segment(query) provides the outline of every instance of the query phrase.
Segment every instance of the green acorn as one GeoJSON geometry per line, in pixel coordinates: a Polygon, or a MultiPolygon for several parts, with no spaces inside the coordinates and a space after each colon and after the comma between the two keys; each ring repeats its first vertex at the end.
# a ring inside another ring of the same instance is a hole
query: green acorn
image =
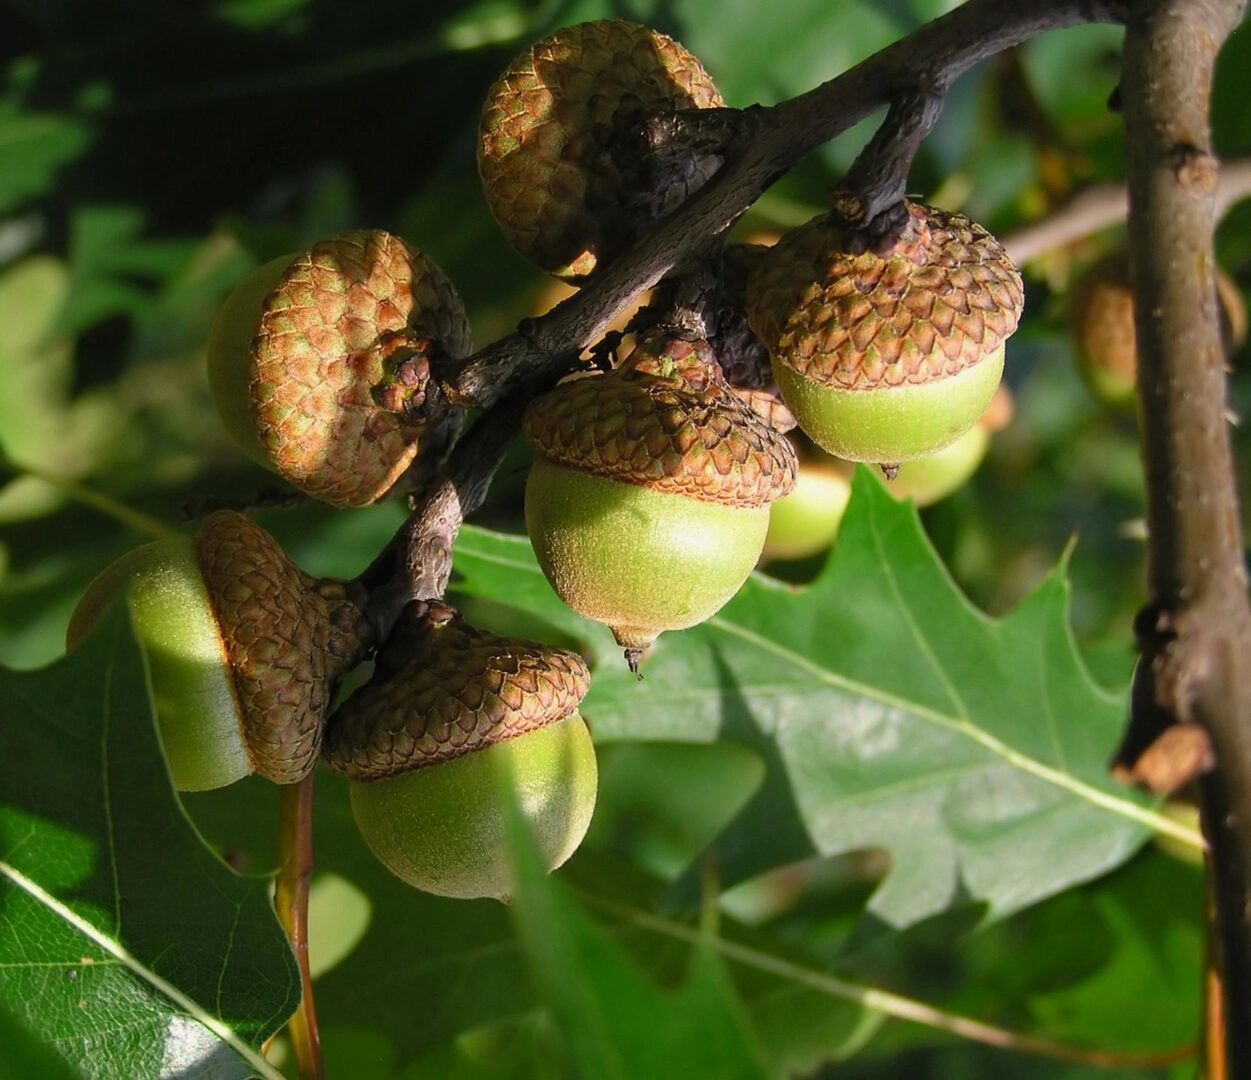
{"type": "Polygon", "coordinates": [[[461,357],[471,352],[469,328],[459,296],[438,265],[398,237],[379,230],[349,232],[321,242],[303,254],[280,257],[255,270],[232,292],[214,323],[208,350],[209,383],[223,423],[236,443],[255,460],[311,496],[336,506],[361,506],[383,497],[410,467],[427,443],[443,444],[446,432],[434,430],[422,410],[432,361],[442,356],[461,357]]]}
{"type": "Polygon", "coordinates": [[[693,626],[712,615],[739,589],[759,557],[769,523],[769,504],[794,486],[797,464],[792,446],[745,404],[725,382],[708,342],[653,338],[641,343],[619,369],[607,375],[569,381],[530,405],[522,424],[536,455],[526,488],[526,526],[538,559],[553,588],[572,609],[610,626],[632,664],[662,630],[693,626]]]}
{"type": "Polygon", "coordinates": [[[403,619],[379,656],[374,678],[350,697],[332,716],[323,753],[329,766],[349,777],[353,815],[368,846],[399,878],[424,891],[461,898],[507,896],[511,867],[501,783],[509,784],[549,870],[560,866],[580,844],[593,814],[597,784],[596,756],[587,728],[577,709],[590,684],[586,664],[574,653],[479,630],[441,603],[418,605],[403,619]]]}
{"type": "Polygon", "coordinates": [[[632,187],[613,155],[613,141],[654,112],[721,106],[721,96],[698,60],[677,42],[650,28],[618,20],[602,20],[564,28],[519,55],[488,92],[479,132],[478,165],[490,209],[511,244],[525,257],[562,279],[582,279],[624,249],[632,239],[639,213],[623,205],[632,187]]]}
{"type": "Polygon", "coordinates": [[[768,530],[761,555],[766,561],[806,559],[827,549],[834,541],[852,495],[849,469],[830,459],[820,460],[805,460],[800,462],[797,481],[792,491],[772,504],[768,530]]]}
{"type": "Polygon", "coordinates": [[[357,651],[355,628],[360,615],[340,583],[316,580],[301,572],[267,532],[234,511],[220,511],[207,517],[195,537],[160,540],[125,554],[93,580],[71,617],[66,644],[72,650],[115,600],[124,596],[134,629],[147,658],[163,748],[175,788],[190,791],[221,787],[255,772],[276,783],[297,783],[314,768],[319,754],[325,717],[337,678],[354,662],[357,651]]]}
{"type": "Polygon", "coordinates": [[[882,253],[867,249],[864,239],[832,213],[793,231],[755,260],[747,290],[748,317],[753,330],[770,351],[775,376],[785,400],[806,433],[825,450],[845,459],[891,465],[940,450],[970,428],[987,406],[1002,376],[1004,340],[1015,330],[1023,305],[1022,281],[1004,249],[987,231],[959,214],[908,203],[908,219],[898,239],[882,253]]]}

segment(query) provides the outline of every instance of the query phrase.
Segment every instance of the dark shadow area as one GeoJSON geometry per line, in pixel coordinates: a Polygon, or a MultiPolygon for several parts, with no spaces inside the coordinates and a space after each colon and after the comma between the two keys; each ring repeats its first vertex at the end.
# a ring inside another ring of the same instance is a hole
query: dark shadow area
{"type": "MultiPolygon", "coordinates": [[[[808,836],[775,739],[760,727],[745,696],[741,692],[737,675],[717,647],[711,645],[720,681],[722,716],[719,737],[748,747],[758,754],[766,766],[765,780],[755,795],[710,849],[722,888],[726,888],[771,868],[819,854],[808,836]],[[757,841],[762,834],[771,838],[766,852],[757,841]]],[[[670,894],[671,902],[682,907],[693,907],[699,902],[700,868],[696,867],[679,879],[670,894]]]]}
{"type": "Polygon", "coordinates": [[[463,131],[475,123],[482,93],[509,49],[481,48],[469,54],[450,50],[436,31],[463,7],[454,0],[437,0],[417,5],[390,0],[355,6],[323,0],[292,4],[281,17],[249,24],[224,4],[99,4],[81,0],[22,4],[6,30],[8,52],[41,54],[23,95],[27,109],[65,113],[85,120],[94,135],[90,149],[62,173],[58,187],[37,206],[49,215],[50,232],[63,237],[68,213],[77,203],[130,201],[146,208],[155,231],[203,233],[225,212],[245,212],[256,220],[281,219],[318,171],[333,162],[346,171],[360,199],[360,222],[386,224],[396,203],[412,195],[449,156],[473,156],[463,131]]]}

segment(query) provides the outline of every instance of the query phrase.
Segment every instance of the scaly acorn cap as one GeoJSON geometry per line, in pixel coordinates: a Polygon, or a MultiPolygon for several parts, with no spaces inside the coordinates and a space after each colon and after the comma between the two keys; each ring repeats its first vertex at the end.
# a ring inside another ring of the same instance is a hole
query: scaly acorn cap
{"type": "Polygon", "coordinates": [[[477,629],[448,608],[435,603],[424,617],[401,622],[380,654],[374,679],[355,692],[335,713],[328,728],[323,755],[330,766],[354,781],[379,780],[457,758],[555,723],[574,714],[590,686],[587,664],[576,653],[477,629]]]}
{"type": "Polygon", "coordinates": [[[631,216],[622,210],[625,182],[611,152],[612,137],[657,111],[721,106],[722,98],[699,60],[674,40],[650,28],[622,21],[604,20],[567,27],[532,46],[513,61],[488,92],[480,128],[478,162],[488,204],[510,243],[525,257],[559,277],[574,280],[585,277],[618,253],[631,239],[631,216]]]}
{"type": "Polygon", "coordinates": [[[432,260],[389,232],[357,230],[325,240],[298,256],[277,260],[256,272],[256,280],[230,297],[215,325],[210,343],[210,383],[227,428],[249,454],[311,496],[336,506],[360,506],[382,498],[414,461],[422,446],[427,424],[419,412],[434,355],[461,357],[471,351],[470,333],[461,300],[447,277],[432,260]],[[239,407],[238,386],[248,387],[246,407],[239,407]]]}
{"type": "Polygon", "coordinates": [[[255,771],[273,782],[285,784],[300,782],[315,767],[334,681],[351,662],[355,652],[351,619],[342,618],[349,608],[341,585],[317,581],[299,569],[269,533],[237,512],[223,510],[208,516],[194,539],[195,552],[216,619],[232,681],[246,753],[255,771]]]}
{"type": "Polygon", "coordinates": [[[735,386],[734,392],[744,404],[763,420],[775,431],[782,434],[793,430],[798,422],[794,414],[774,389],[751,389],[735,386]]]}
{"type": "Polygon", "coordinates": [[[723,505],[761,507],[788,493],[795,483],[799,463],[789,442],[746,404],[724,380],[708,342],[655,337],[641,342],[619,369],[606,375],[567,382],[532,403],[523,416],[523,431],[537,453],[553,463],[601,477],[723,505]]]}
{"type": "MultiPolygon", "coordinates": [[[[935,450],[955,438],[978,417],[998,382],[998,369],[977,390],[978,402],[969,404],[968,424],[936,433],[941,441],[924,449],[893,446],[887,437],[880,457],[855,455],[849,447],[827,445],[805,422],[801,378],[819,388],[852,393],[930,387],[969,372],[985,362],[1002,367],[1002,345],[1016,328],[1023,306],[1022,280],[1002,245],[988,232],[961,214],[907,202],[908,220],[896,242],[882,253],[868,249],[865,239],[835,214],[824,215],[786,234],[778,244],[755,260],[746,289],[749,325],[769,349],[784,396],[810,434],[830,452],[860,460],[890,462],[935,450]]],[[[920,409],[903,426],[920,421],[920,409]]]]}

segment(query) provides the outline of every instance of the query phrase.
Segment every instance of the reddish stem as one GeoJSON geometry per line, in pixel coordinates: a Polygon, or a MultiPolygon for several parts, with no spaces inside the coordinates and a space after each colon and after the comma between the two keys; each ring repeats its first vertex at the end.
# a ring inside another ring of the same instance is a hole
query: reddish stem
{"type": "Polygon", "coordinates": [[[279,854],[280,861],[275,890],[275,906],[280,920],[291,942],[299,966],[302,992],[300,1006],[287,1023],[301,1080],[323,1080],[324,1074],[308,956],[308,909],[309,887],[313,865],[312,816],[315,771],[301,783],[280,786],[279,854]]]}

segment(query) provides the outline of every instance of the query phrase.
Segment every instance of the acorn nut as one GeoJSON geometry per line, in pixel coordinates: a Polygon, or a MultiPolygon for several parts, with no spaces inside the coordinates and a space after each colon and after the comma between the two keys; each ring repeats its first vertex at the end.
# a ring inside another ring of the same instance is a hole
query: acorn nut
{"type": "Polygon", "coordinates": [[[868,249],[865,239],[834,214],[824,215],[785,235],[778,244],[755,259],[747,287],[747,310],[751,327],[771,353],[773,370],[784,399],[805,431],[820,447],[839,457],[889,466],[942,449],[970,428],[986,408],[1002,375],[1005,340],[1016,328],[1023,305],[1022,281],[1003,247],[986,230],[959,214],[907,202],[908,217],[898,239],[882,253],[868,249]]]}
{"type": "Polygon", "coordinates": [[[357,646],[354,629],[358,614],[341,583],[313,579],[298,568],[265,530],[233,511],[219,511],[206,518],[196,537],[158,540],[123,555],[94,580],[71,615],[66,646],[72,650],[117,598],[125,597],[134,631],[146,655],[162,745],[175,788],[189,792],[222,787],[255,772],[276,783],[291,784],[301,780],[316,766],[325,718],[337,678],[354,662],[357,646]]]}
{"type": "Polygon", "coordinates": [[[515,250],[558,278],[581,280],[623,250],[632,240],[641,214],[624,204],[636,186],[622,171],[612,144],[649,115],[663,111],[721,106],[722,98],[699,61],[676,41],[650,28],[619,20],[603,20],[567,27],[536,43],[516,58],[488,92],[479,131],[478,164],[489,208],[515,250]]]}
{"type": "Polygon", "coordinates": [[[743,403],[725,381],[708,342],[657,338],[644,340],[617,370],[603,376],[570,380],[531,404],[523,419],[523,429],[536,454],[526,487],[526,524],[538,561],[556,592],[575,611],[609,625],[634,669],[642,652],[663,630],[690,627],[710,617],[738,590],[759,558],[769,523],[769,504],[792,489],[798,465],[790,443],[743,403]]]}
{"type": "MultiPolygon", "coordinates": [[[[1083,274],[1074,288],[1073,327],[1076,340],[1078,370],[1095,397],[1112,408],[1133,409],[1136,403],[1136,381],[1137,359],[1133,298],[1128,251],[1121,247],[1097,261],[1083,274]]],[[[1241,345],[1247,335],[1247,312],[1238,287],[1219,267],[1214,274],[1223,339],[1231,350],[1241,345]]]]}
{"type": "Polygon", "coordinates": [[[511,868],[502,785],[508,783],[548,870],[562,865],[582,841],[591,819],[598,787],[595,749],[577,707],[590,686],[586,664],[574,653],[477,629],[449,608],[437,602],[410,607],[379,656],[375,677],[351,696],[330,718],[323,755],[330,766],[348,777],[353,816],[369,848],[392,872],[417,889],[455,898],[504,897],[509,893],[511,868]]]}
{"type": "MultiPolygon", "coordinates": [[[[208,347],[209,383],[224,426],[245,453],[310,496],[338,507],[366,505],[386,495],[430,442],[443,449],[446,436],[423,410],[432,361],[442,357],[460,358],[471,351],[470,334],[462,303],[451,283],[432,260],[389,232],[358,230],[323,241],[301,254],[280,257],[256,269],[233,291],[215,320],[208,347]]],[[[459,423],[459,412],[438,419],[459,423]]]]}

